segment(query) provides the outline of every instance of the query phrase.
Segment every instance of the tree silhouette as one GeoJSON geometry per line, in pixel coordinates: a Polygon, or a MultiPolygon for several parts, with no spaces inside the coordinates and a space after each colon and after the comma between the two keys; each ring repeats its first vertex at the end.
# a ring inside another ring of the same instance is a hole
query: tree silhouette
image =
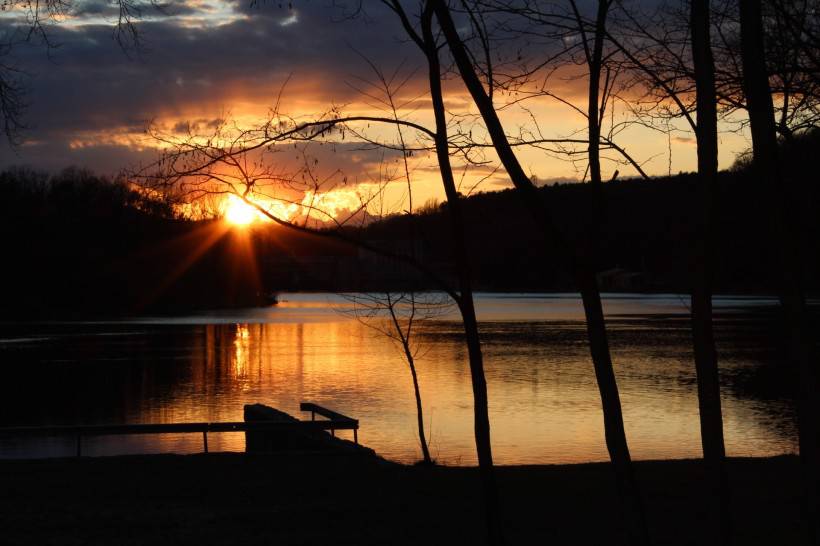
{"type": "Polygon", "coordinates": [[[782,276],[779,296],[783,310],[790,355],[797,365],[799,373],[798,419],[800,456],[804,473],[804,520],[807,525],[807,543],[816,544],[820,538],[820,528],[817,516],[818,479],[820,464],[818,449],[818,378],[804,290],[801,239],[796,192],[793,184],[785,180],[779,161],[771,90],[764,64],[759,61],[765,58],[765,50],[761,0],[747,0],[740,3],[740,16],[744,85],[753,141],[754,163],[764,181],[772,202],[773,226],[778,236],[778,247],[782,276]]]}
{"type": "Polygon", "coordinates": [[[693,244],[692,263],[693,272],[691,306],[693,345],[697,378],[702,450],[708,476],[708,484],[705,496],[720,530],[718,540],[725,545],[731,542],[731,516],[729,506],[729,489],[725,466],[725,450],[717,352],[715,346],[712,301],[714,271],[715,209],[715,194],[718,166],[717,92],[711,34],[711,2],[693,0],[689,5],[688,16],[666,5],[658,12],[651,15],[623,10],[630,27],[626,39],[609,35],[629,61],[637,83],[644,88],[651,107],[642,111],[643,116],[683,117],[696,136],[698,165],[698,205],[694,213],[698,226],[693,244]]]}
{"type": "MultiPolygon", "coordinates": [[[[786,140],[793,140],[795,136],[817,126],[820,121],[820,80],[818,76],[819,58],[816,52],[820,35],[820,7],[816,0],[767,0],[761,3],[762,23],[760,29],[766,45],[761,63],[767,76],[772,97],[777,133],[786,140]]],[[[742,2],[735,0],[721,0],[712,4],[713,24],[716,31],[715,51],[717,84],[721,115],[727,117],[738,111],[747,114],[747,101],[744,89],[741,29],[739,8],[742,2]]],[[[745,114],[741,119],[742,126],[749,126],[749,116],[745,114]]]]}
{"type": "Polygon", "coordinates": [[[453,238],[456,267],[458,272],[458,284],[462,300],[458,303],[464,325],[470,363],[474,403],[474,428],[477,451],[482,478],[485,508],[485,516],[490,544],[498,545],[504,542],[501,526],[498,495],[491,448],[487,389],[473,295],[471,269],[466,250],[466,235],[460,195],[456,187],[450,162],[447,126],[441,83],[441,71],[439,57],[439,46],[433,34],[433,17],[435,1],[425,2],[421,17],[421,35],[414,30],[406,13],[398,1],[389,3],[401,20],[406,32],[421,49],[427,60],[430,90],[436,126],[434,140],[439,170],[447,199],[451,230],[453,238]]]}
{"type": "Polygon", "coordinates": [[[420,448],[422,452],[422,462],[428,466],[435,463],[430,454],[429,444],[425,431],[423,405],[416,364],[420,348],[415,338],[423,322],[437,317],[446,312],[449,306],[446,298],[434,293],[408,292],[365,293],[343,294],[344,298],[351,302],[353,308],[348,313],[367,326],[374,329],[397,343],[408,365],[411,375],[416,406],[416,417],[420,448]]]}
{"type": "Polygon", "coordinates": [[[569,266],[582,297],[593,364],[602,402],[606,443],[617,477],[618,490],[624,501],[623,506],[631,542],[641,544],[649,543],[642,501],[635,478],[624,428],[619,394],[610,354],[600,294],[590,256],[579,256],[570,248],[557,228],[530,178],[526,175],[509,142],[494,106],[477,75],[471,56],[457,31],[448,4],[437,1],[435,9],[437,18],[461,77],[480,113],[500,159],[516,188],[521,195],[538,225],[569,266]]]}
{"type": "Polygon", "coordinates": [[[718,505],[713,509],[719,524],[719,543],[731,544],[731,515],[729,507],[729,488],[725,462],[725,451],[717,358],[714,335],[712,300],[712,286],[714,274],[714,194],[717,181],[718,156],[717,103],[715,83],[715,72],[711,46],[710,2],[706,0],[692,0],[690,7],[690,25],[692,58],[694,70],[697,116],[696,134],[698,162],[698,191],[700,206],[700,227],[696,244],[698,248],[692,297],[692,322],[703,455],[709,477],[709,486],[713,493],[706,498],[718,505]]]}

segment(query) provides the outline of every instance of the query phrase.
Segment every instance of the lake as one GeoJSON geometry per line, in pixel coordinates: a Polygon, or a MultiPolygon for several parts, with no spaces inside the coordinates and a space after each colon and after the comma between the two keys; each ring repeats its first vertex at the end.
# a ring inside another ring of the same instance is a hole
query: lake
{"type": "MultiPolygon", "coordinates": [[[[300,417],[299,401],[311,401],[360,420],[359,440],[387,458],[409,463],[420,459],[411,376],[398,345],[376,329],[382,319],[353,317],[350,300],[333,294],[282,294],[276,306],[165,317],[145,317],[92,321],[7,323],[0,325],[0,426],[50,424],[95,424],[242,420],[243,404],[261,402],[300,417]]],[[[477,306],[485,355],[494,456],[499,464],[566,463],[607,460],[599,398],[587,346],[580,298],[573,294],[477,294],[477,306]]],[[[697,397],[686,296],[606,294],[604,303],[629,444],[635,460],[700,457],[697,397]]],[[[770,319],[777,300],[761,297],[715,297],[716,323],[727,451],[730,456],[766,456],[797,451],[794,406],[788,394],[790,379],[779,359],[770,319]]],[[[416,336],[419,377],[432,456],[444,463],[470,465],[476,462],[472,431],[472,400],[467,358],[460,324],[451,307],[418,325],[416,336]]],[[[89,455],[166,452],[190,453],[202,450],[201,436],[195,434],[84,439],[83,452],[89,455]]],[[[0,440],[0,457],[68,456],[76,449],[73,437],[41,440],[0,440]]],[[[244,450],[243,433],[209,434],[210,450],[244,450]]]]}

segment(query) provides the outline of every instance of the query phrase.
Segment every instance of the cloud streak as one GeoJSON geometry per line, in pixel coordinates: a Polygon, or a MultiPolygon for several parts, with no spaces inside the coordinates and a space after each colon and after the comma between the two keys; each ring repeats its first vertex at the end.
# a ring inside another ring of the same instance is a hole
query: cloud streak
{"type": "MultiPolygon", "coordinates": [[[[362,80],[373,80],[373,72],[363,57],[389,74],[398,68],[411,75],[398,101],[408,101],[403,112],[421,124],[432,125],[424,59],[403,32],[394,15],[374,1],[366,3],[367,15],[351,18],[328,0],[297,2],[292,10],[273,2],[259,2],[253,8],[247,0],[188,0],[170,3],[164,13],[148,10],[137,25],[145,47],[136,54],[126,55],[113,38],[111,2],[100,0],[82,1],[66,21],[48,28],[50,39],[60,47],[48,51],[33,43],[13,49],[13,64],[26,70],[29,105],[24,145],[17,151],[0,144],[0,166],[27,164],[52,171],[75,164],[109,175],[131,165],[148,163],[156,157],[156,143],[145,137],[145,129],[152,125],[172,134],[207,132],[221,120],[233,119],[249,127],[263,119],[282,93],[281,110],[295,116],[317,115],[337,105],[346,113],[375,114],[374,103],[361,95],[362,80]]],[[[584,119],[566,106],[543,98],[526,103],[547,138],[583,134],[584,119]]],[[[380,162],[375,151],[360,151],[360,156],[337,154],[322,159],[352,173],[351,180],[371,181],[380,162]]],[[[542,179],[577,175],[570,164],[535,150],[521,150],[523,161],[542,179]]],[[[552,76],[548,88],[566,100],[584,103],[586,82],[575,65],[552,76]]],[[[457,78],[449,77],[445,83],[447,108],[462,115],[475,114],[473,105],[457,78]]],[[[529,122],[529,112],[515,106],[502,110],[511,135],[529,122]]],[[[0,32],[8,33],[15,25],[14,18],[0,18],[0,32]]],[[[666,153],[666,142],[652,143],[646,154],[666,153]]],[[[488,184],[503,187],[507,178],[499,171],[488,184]]],[[[473,178],[480,179],[491,167],[473,168],[473,178]]],[[[638,148],[641,137],[628,136],[630,149],[638,148]]],[[[513,101],[521,97],[499,94],[497,101],[513,101]]],[[[432,177],[436,171],[428,163],[423,170],[432,177]]],[[[682,140],[673,143],[687,151],[690,147],[682,140]]],[[[390,129],[376,133],[390,140],[390,129]]],[[[476,127],[473,134],[480,137],[482,130],[476,127]]],[[[536,45],[530,54],[538,56],[536,45]]]]}

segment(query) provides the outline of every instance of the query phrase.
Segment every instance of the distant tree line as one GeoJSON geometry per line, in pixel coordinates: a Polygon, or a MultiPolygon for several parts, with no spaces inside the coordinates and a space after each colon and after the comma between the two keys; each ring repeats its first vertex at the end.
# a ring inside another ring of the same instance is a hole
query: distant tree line
{"type": "MultiPolygon", "coordinates": [[[[675,176],[644,179],[622,179],[605,184],[603,190],[608,207],[608,214],[601,228],[601,269],[618,268],[646,274],[646,290],[688,292],[691,288],[691,259],[697,226],[690,212],[697,198],[697,173],[683,173],[675,176]]],[[[568,290],[573,288],[562,267],[537,249],[543,241],[513,190],[478,193],[463,200],[476,285],[483,290],[568,290]],[[489,224],[488,218],[504,219],[489,224]],[[509,238],[507,233],[517,233],[519,237],[509,238]]],[[[772,253],[773,239],[768,219],[771,204],[766,198],[759,172],[744,156],[730,170],[719,173],[715,214],[719,235],[716,243],[715,290],[720,293],[776,293],[778,266],[772,253]]],[[[445,267],[451,262],[449,255],[450,244],[445,227],[447,205],[428,206],[415,217],[395,216],[364,228],[360,237],[380,241],[400,241],[407,232],[406,224],[413,222],[417,227],[427,260],[445,267]]],[[[815,182],[814,166],[803,159],[820,152],[820,132],[811,132],[781,147],[791,178],[799,189],[803,209],[800,214],[807,229],[803,244],[816,246],[820,236],[820,218],[813,212],[820,209],[820,189],[815,182]]],[[[585,184],[560,184],[539,188],[561,226],[566,226],[570,240],[580,242],[591,209],[586,205],[591,189],[585,184]]],[[[815,291],[820,287],[820,252],[808,252],[807,275],[815,291]]]]}
{"type": "MultiPolygon", "coordinates": [[[[0,306],[6,313],[97,312],[125,313],[259,303],[258,296],[279,290],[371,290],[377,288],[403,289],[396,276],[375,267],[355,248],[341,242],[267,225],[249,233],[258,268],[258,281],[231,264],[235,257],[229,232],[175,279],[168,283],[199,243],[207,239],[205,227],[219,221],[183,219],[171,203],[119,182],[71,168],[53,176],[25,169],[11,169],[0,173],[0,216],[7,247],[7,264],[0,274],[8,291],[0,306]],[[316,271],[323,264],[338,268],[332,271],[316,271]]],[[[696,197],[696,174],[685,173],[670,177],[616,180],[603,186],[610,212],[602,226],[602,269],[618,268],[643,275],[643,290],[685,292],[691,289],[690,260],[696,227],[688,213],[696,197]]],[[[519,291],[560,291],[573,289],[564,268],[536,249],[545,243],[511,189],[462,197],[475,285],[480,290],[519,291]],[[503,231],[485,221],[490,217],[503,218],[503,231]],[[515,238],[505,237],[506,229],[523,235],[515,238]]],[[[717,242],[715,290],[720,293],[775,293],[778,273],[767,216],[769,207],[756,168],[742,157],[731,170],[719,173],[716,210],[720,236],[717,242]]],[[[428,203],[413,216],[396,215],[350,231],[352,237],[408,252],[409,223],[415,225],[416,249],[441,276],[454,276],[447,225],[447,205],[428,203]]],[[[820,132],[812,132],[780,145],[792,178],[801,187],[806,245],[820,240],[820,193],[810,163],[800,159],[820,153],[820,132]]],[[[539,188],[571,239],[581,238],[590,187],[576,184],[558,184],[539,188]]],[[[806,267],[811,290],[820,290],[820,253],[812,252],[806,267]]],[[[436,288],[428,280],[424,288],[436,288]]],[[[409,268],[400,275],[413,275],[409,268]]]]}
{"type": "Polygon", "coordinates": [[[4,256],[0,276],[4,294],[0,301],[0,313],[9,317],[42,317],[50,315],[85,315],[96,313],[122,314],[252,302],[257,290],[247,272],[236,270],[230,235],[211,241],[211,221],[196,222],[181,218],[172,205],[124,183],[96,176],[84,170],[70,169],[54,175],[23,169],[10,169],[0,173],[0,224],[3,234],[4,256]],[[197,259],[188,261],[198,251],[197,259]]]}

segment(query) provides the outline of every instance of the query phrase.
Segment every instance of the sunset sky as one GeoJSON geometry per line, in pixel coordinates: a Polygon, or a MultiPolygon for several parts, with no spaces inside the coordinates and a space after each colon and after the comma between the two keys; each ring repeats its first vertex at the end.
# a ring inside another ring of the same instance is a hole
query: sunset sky
{"type": "MultiPolygon", "coordinates": [[[[361,91],[374,76],[365,58],[386,73],[410,77],[398,99],[412,101],[402,114],[411,120],[431,127],[423,60],[413,44],[408,43],[395,16],[374,1],[364,2],[366,13],[350,19],[337,1],[321,0],[288,3],[264,2],[253,8],[248,0],[190,0],[173,2],[163,13],[145,9],[139,24],[143,47],[125,52],[116,43],[113,30],[116,13],[108,0],[78,1],[72,14],[46,27],[53,49],[38,43],[16,45],[5,61],[25,71],[28,105],[23,143],[15,152],[5,142],[0,150],[0,166],[25,165],[54,171],[73,164],[106,174],[153,161],[157,155],[157,144],[144,133],[149,126],[167,135],[182,134],[190,124],[194,131],[207,132],[221,119],[231,119],[246,127],[264,119],[282,89],[280,110],[298,119],[309,120],[335,106],[350,114],[382,114],[361,91]]],[[[620,134],[618,140],[651,174],[695,170],[694,136],[681,130],[668,139],[661,133],[635,127],[620,134]]],[[[502,113],[509,135],[532,129],[535,118],[544,137],[566,137],[584,129],[585,119],[556,100],[543,98],[525,103],[534,117],[513,106],[502,113]]],[[[385,179],[381,166],[399,158],[346,141],[329,150],[314,151],[328,172],[340,167],[351,186],[385,179]]],[[[527,169],[541,181],[581,179],[586,162],[569,163],[538,151],[519,149],[519,156],[527,169]]],[[[418,201],[442,196],[432,162],[424,157],[412,159],[418,201]]],[[[549,89],[582,107],[585,100],[585,79],[569,81],[559,75],[550,80],[549,89]]],[[[745,136],[726,131],[721,138],[721,167],[726,168],[750,144],[745,136]]],[[[475,112],[461,83],[452,78],[446,83],[446,101],[453,112],[475,112]]],[[[492,171],[491,166],[460,171],[466,191],[492,171]]],[[[510,185],[501,170],[479,184],[477,190],[497,190],[510,185]]],[[[1,22],[8,36],[15,21],[15,14],[5,14],[1,22]]],[[[392,130],[372,129],[380,139],[395,140],[392,130]]],[[[636,175],[630,167],[618,166],[622,177],[636,175]]],[[[603,176],[609,177],[617,166],[608,162],[603,176]]],[[[615,110],[615,120],[625,119],[623,111],[615,110]]]]}

